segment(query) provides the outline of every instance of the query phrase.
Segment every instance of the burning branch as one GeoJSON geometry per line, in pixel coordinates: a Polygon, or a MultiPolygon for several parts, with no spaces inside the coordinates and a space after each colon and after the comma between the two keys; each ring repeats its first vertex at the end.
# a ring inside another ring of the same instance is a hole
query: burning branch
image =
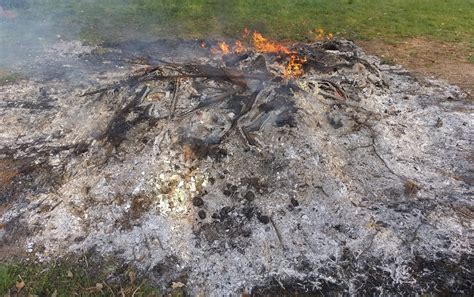
{"type": "MultiPolygon", "coordinates": [[[[251,42],[254,46],[254,50],[259,53],[273,54],[281,56],[287,59],[288,62],[282,75],[287,78],[295,78],[304,75],[303,66],[307,61],[307,57],[301,56],[284,45],[275,41],[272,41],[266,38],[259,32],[253,32],[251,42]]],[[[251,49],[245,48],[240,40],[236,40],[233,47],[222,41],[218,43],[217,47],[211,48],[211,53],[215,55],[221,55],[224,59],[226,55],[235,54],[241,54],[247,51],[251,51],[251,49]],[[232,47],[234,51],[231,51],[232,47]]],[[[245,39],[249,34],[249,30],[245,29],[243,35],[245,39]]]]}

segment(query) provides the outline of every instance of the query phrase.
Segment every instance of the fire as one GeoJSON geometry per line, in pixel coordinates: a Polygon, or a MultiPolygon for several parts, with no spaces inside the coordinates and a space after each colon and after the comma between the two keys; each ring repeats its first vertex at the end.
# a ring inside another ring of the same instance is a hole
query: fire
{"type": "Polygon", "coordinates": [[[225,55],[230,53],[231,52],[230,47],[226,42],[220,41],[222,42],[218,42],[217,47],[215,47],[211,48],[211,53],[217,55],[225,55]]]}
{"type": "Polygon", "coordinates": [[[304,75],[303,66],[307,61],[307,57],[302,57],[297,53],[292,51],[287,47],[279,43],[272,41],[270,41],[261,34],[257,32],[254,32],[252,37],[254,46],[258,52],[278,54],[284,54],[288,56],[289,60],[284,72],[284,77],[298,77],[304,75]]]}
{"type": "Polygon", "coordinates": [[[242,44],[240,40],[236,40],[235,43],[234,51],[239,54],[244,52],[246,50],[244,46],[242,44]]]}
{"type": "Polygon", "coordinates": [[[277,54],[279,53],[290,54],[291,52],[288,48],[276,42],[270,41],[261,34],[257,32],[254,32],[252,36],[252,40],[255,47],[258,52],[267,53],[272,53],[277,54]]]}
{"type": "Polygon", "coordinates": [[[218,45],[219,49],[221,50],[223,54],[226,54],[230,53],[230,47],[227,43],[223,42],[219,42],[218,45]]]}
{"type": "Polygon", "coordinates": [[[324,29],[320,28],[318,29],[317,29],[313,32],[314,38],[315,40],[320,41],[325,39],[329,40],[333,38],[333,33],[331,33],[325,34],[325,33],[324,29]]]}
{"type": "MultiPolygon", "coordinates": [[[[307,58],[301,56],[296,52],[290,50],[289,48],[282,44],[265,38],[261,33],[255,31],[252,33],[251,40],[256,52],[263,53],[268,53],[282,56],[288,59],[288,62],[282,74],[286,77],[298,77],[304,75],[303,66],[307,61],[307,58]]],[[[234,45],[232,46],[222,41],[218,43],[216,47],[211,48],[212,54],[219,55],[224,55],[232,53],[240,54],[248,50],[247,49],[240,40],[236,40],[234,45]]],[[[243,34],[244,37],[250,36],[250,31],[244,27],[243,34]]]]}
{"type": "Polygon", "coordinates": [[[298,77],[304,75],[303,66],[307,61],[307,57],[301,57],[297,54],[296,53],[292,53],[289,55],[290,59],[286,68],[284,72],[284,76],[287,77],[298,77]]]}

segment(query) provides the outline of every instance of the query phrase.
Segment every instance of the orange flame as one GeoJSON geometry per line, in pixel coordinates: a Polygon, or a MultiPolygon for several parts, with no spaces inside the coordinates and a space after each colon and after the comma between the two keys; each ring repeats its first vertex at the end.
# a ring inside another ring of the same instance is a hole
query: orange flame
{"type": "Polygon", "coordinates": [[[314,39],[318,41],[324,40],[325,39],[329,40],[333,38],[333,33],[331,33],[325,34],[325,33],[324,29],[320,28],[318,29],[316,29],[314,33],[314,39]]]}
{"type": "Polygon", "coordinates": [[[217,47],[215,47],[211,48],[211,53],[217,55],[219,54],[224,55],[230,53],[230,46],[226,43],[222,41],[220,43],[219,41],[217,47]]]}
{"type": "Polygon", "coordinates": [[[270,41],[261,34],[257,32],[254,32],[252,36],[253,43],[255,47],[258,52],[269,53],[273,53],[277,54],[279,53],[290,54],[291,51],[286,47],[276,42],[270,41]]]}
{"type": "Polygon", "coordinates": [[[284,77],[298,77],[304,75],[303,66],[307,61],[307,57],[302,57],[297,53],[293,52],[287,47],[279,43],[272,41],[270,41],[261,34],[257,32],[254,32],[252,37],[254,46],[258,52],[280,54],[284,54],[288,56],[289,60],[285,70],[284,71],[284,77]]]}
{"type": "Polygon", "coordinates": [[[245,51],[245,47],[242,44],[240,40],[236,40],[235,43],[235,45],[234,49],[235,53],[242,53],[245,51]]]}
{"type": "Polygon", "coordinates": [[[228,44],[224,42],[220,42],[219,41],[218,46],[222,52],[224,54],[228,54],[230,52],[230,48],[228,44]]]}
{"type": "Polygon", "coordinates": [[[307,57],[301,57],[297,54],[296,53],[292,53],[289,55],[290,59],[286,68],[284,72],[284,76],[287,77],[298,77],[304,75],[303,66],[307,61],[307,57]]]}
{"type": "MultiPolygon", "coordinates": [[[[262,53],[269,53],[288,57],[288,62],[282,74],[286,77],[298,77],[304,75],[303,66],[307,61],[307,58],[302,56],[280,43],[268,39],[258,32],[253,32],[251,41],[254,46],[256,51],[262,53]]],[[[223,55],[231,53],[231,49],[235,54],[241,54],[247,50],[240,40],[236,40],[234,46],[231,48],[226,42],[219,42],[216,47],[211,48],[211,53],[217,55],[223,55]]],[[[243,35],[245,37],[250,35],[249,29],[244,28],[243,35]]]]}

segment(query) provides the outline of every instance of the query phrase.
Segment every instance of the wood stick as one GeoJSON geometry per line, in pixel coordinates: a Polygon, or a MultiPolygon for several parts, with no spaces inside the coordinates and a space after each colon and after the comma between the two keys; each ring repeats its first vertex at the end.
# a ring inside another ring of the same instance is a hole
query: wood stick
{"type": "Polygon", "coordinates": [[[172,99],[171,102],[170,112],[169,115],[168,120],[170,120],[174,117],[174,113],[176,108],[178,98],[177,97],[178,90],[180,85],[180,80],[178,77],[175,81],[175,86],[172,99]]]}
{"type": "Polygon", "coordinates": [[[123,80],[93,91],[83,93],[81,97],[105,92],[112,89],[118,88],[135,83],[157,80],[163,80],[193,78],[204,78],[225,80],[234,84],[247,88],[247,80],[254,80],[265,81],[271,77],[265,73],[246,73],[237,69],[225,68],[219,68],[209,65],[198,65],[192,64],[190,65],[176,65],[176,69],[172,70],[179,72],[176,74],[166,75],[162,74],[162,66],[153,67],[141,74],[133,76],[123,80]],[[160,75],[155,73],[160,70],[160,75]]]}

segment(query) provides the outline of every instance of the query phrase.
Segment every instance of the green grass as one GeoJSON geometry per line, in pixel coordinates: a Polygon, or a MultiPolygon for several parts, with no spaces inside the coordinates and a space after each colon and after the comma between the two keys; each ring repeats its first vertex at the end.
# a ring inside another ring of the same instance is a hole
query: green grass
{"type": "Polygon", "coordinates": [[[380,39],[392,41],[402,38],[422,36],[447,41],[474,43],[474,0],[259,0],[112,0],[89,1],[39,0],[29,7],[30,11],[41,17],[48,16],[53,12],[55,21],[59,19],[62,27],[72,29],[79,28],[84,36],[101,37],[105,39],[126,39],[135,36],[152,38],[153,36],[206,38],[210,37],[238,37],[243,27],[256,28],[276,39],[303,40],[311,35],[310,31],[316,28],[322,28],[342,36],[358,39],[380,39]]]}
{"type": "Polygon", "coordinates": [[[0,69],[0,86],[8,84],[13,83],[22,79],[23,77],[22,75],[18,73],[14,73],[9,71],[5,71],[0,69]]]}
{"type": "Polygon", "coordinates": [[[469,63],[474,64],[474,55],[471,54],[468,58],[469,63]]]}
{"type": "Polygon", "coordinates": [[[84,256],[83,258],[74,260],[63,260],[46,264],[41,264],[26,262],[20,262],[8,264],[0,264],[0,296],[19,292],[21,296],[64,296],[122,296],[122,292],[127,296],[131,296],[135,291],[135,296],[160,296],[159,291],[148,283],[146,280],[135,279],[135,276],[131,277],[135,272],[130,268],[117,266],[120,261],[105,260],[99,261],[87,260],[84,256]],[[23,282],[24,286],[18,286],[17,284],[23,282]]]}

